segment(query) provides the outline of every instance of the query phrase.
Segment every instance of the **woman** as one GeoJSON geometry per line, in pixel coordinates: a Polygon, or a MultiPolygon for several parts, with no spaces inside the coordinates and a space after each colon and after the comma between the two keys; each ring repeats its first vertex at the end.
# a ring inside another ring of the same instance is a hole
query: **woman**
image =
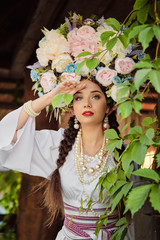
{"type": "MultiPolygon", "coordinates": [[[[110,111],[105,94],[105,88],[95,80],[88,79],[84,79],[79,82],[69,81],[65,81],[61,83],[50,92],[35,100],[24,104],[24,106],[8,114],[0,123],[0,130],[1,134],[0,139],[0,158],[4,167],[13,169],[33,175],[44,177],[49,180],[45,195],[45,203],[49,208],[52,221],[58,212],[62,210],[64,205],[65,215],[64,225],[56,239],[60,240],[77,239],[90,239],[108,240],[116,229],[115,224],[118,218],[116,211],[109,216],[107,226],[102,225],[102,227],[97,238],[95,234],[96,224],[95,224],[99,217],[104,211],[109,199],[105,198],[101,203],[98,200],[99,193],[96,187],[103,168],[107,168],[109,172],[116,164],[112,155],[109,155],[103,146],[108,142],[104,135],[104,129],[103,124],[106,128],[106,116],[110,111]],[[35,124],[34,117],[40,113],[45,107],[51,104],[52,100],[57,94],[62,93],[73,93],[73,105],[74,115],[69,121],[69,126],[67,130],[61,129],[58,131],[45,130],[39,131],[35,131],[35,124]],[[88,209],[88,202],[92,197],[93,202],[88,209]],[[80,205],[82,210],[79,211],[80,205]]],[[[110,127],[117,129],[117,124],[114,111],[108,116],[110,127]]]]}

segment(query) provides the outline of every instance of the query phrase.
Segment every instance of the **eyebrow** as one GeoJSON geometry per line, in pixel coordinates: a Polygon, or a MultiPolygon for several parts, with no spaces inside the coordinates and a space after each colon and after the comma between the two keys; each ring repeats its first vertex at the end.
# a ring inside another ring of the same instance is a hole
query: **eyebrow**
{"type": "MultiPolygon", "coordinates": [[[[90,92],[93,93],[100,93],[101,95],[101,91],[97,90],[93,90],[93,91],[90,92]]],[[[83,93],[79,91],[74,94],[74,95],[78,94],[82,94],[83,93]]]]}

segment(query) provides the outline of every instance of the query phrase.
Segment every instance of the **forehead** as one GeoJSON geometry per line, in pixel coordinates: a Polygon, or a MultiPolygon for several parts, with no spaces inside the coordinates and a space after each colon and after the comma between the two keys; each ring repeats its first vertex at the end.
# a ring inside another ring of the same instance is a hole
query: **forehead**
{"type": "Polygon", "coordinates": [[[85,88],[79,91],[80,92],[84,93],[82,92],[89,92],[87,93],[94,91],[98,91],[102,93],[103,93],[100,87],[95,83],[89,80],[83,80],[82,83],[83,81],[86,85],[85,88]]]}

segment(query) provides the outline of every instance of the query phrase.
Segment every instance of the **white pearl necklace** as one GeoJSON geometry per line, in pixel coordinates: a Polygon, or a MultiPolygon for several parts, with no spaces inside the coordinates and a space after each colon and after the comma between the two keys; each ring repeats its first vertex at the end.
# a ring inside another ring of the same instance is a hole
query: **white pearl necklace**
{"type": "Polygon", "coordinates": [[[95,168],[90,168],[88,169],[84,164],[84,159],[83,152],[79,151],[81,139],[81,129],[80,129],[77,135],[75,147],[75,165],[77,174],[80,181],[84,184],[88,184],[94,181],[100,174],[105,167],[107,163],[108,159],[108,152],[104,161],[103,162],[103,157],[105,142],[105,137],[104,140],[103,145],[99,154],[99,161],[95,168]],[[91,174],[96,174],[93,177],[88,180],[84,180],[83,176],[84,172],[86,172],[90,175],[91,174]]]}
{"type": "MultiPolygon", "coordinates": [[[[101,166],[95,168],[98,172],[89,180],[84,180],[83,177],[83,173],[84,171],[82,169],[83,164],[80,163],[84,163],[84,159],[82,145],[81,133],[81,129],[80,129],[77,135],[75,147],[75,165],[77,174],[79,179],[82,184],[84,193],[87,203],[89,203],[89,198],[86,192],[85,187],[84,185],[92,182],[100,175],[102,171],[105,167],[107,163],[109,155],[107,152],[107,155],[104,162],[103,163],[103,158],[104,148],[106,140],[104,136],[104,139],[103,144],[99,154],[96,154],[96,156],[94,158],[98,156],[99,158],[99,164],[101,164],[101,166]],[[81,141],[81,145],[80,147],[80,143],[81,141]]],[[[91,205],[90,204],[90,209],[93,214],[97,217],[100,217],[93,209],[91,205]]],[[[88,174],[92,173],[94,172],[90,172],[88,168],[88,174]]]]}

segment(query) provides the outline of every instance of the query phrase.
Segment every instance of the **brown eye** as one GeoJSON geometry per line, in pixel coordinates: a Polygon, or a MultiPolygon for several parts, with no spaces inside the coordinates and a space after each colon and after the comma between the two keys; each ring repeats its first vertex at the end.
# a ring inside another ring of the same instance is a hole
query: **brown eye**
{"type": "Polygon", "coordinates": [[[96,99],[96,100],[100,99],[100,96],[98,95],[94,95],[93,94],[92,99],[96,99]]]}

